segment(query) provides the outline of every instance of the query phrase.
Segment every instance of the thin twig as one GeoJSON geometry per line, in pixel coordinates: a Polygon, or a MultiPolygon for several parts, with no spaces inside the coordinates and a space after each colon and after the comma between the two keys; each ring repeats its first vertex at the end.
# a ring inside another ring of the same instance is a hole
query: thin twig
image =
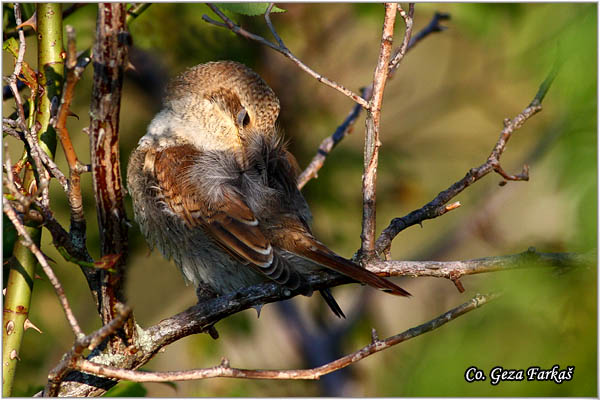
{"type": "Polygon", "coordinates": [[[67,75],[56,122],[56,128],[69,168],[70,187],[67,193],[71,213],[70,218],[71,222],[70,233],[73,243],[85,247],[86,239],[86,222],[83,207],[83,202],[80,179],[82,169],[74,148],[68,131],[66,127],[67,119],[70,113],[70,107],[73,97],[75,86],[79,80],[87,64],[86,62],[78,62],[77,58],[75,32],[71,25],[66,25],[67,41],[67,58],[66,63],[67,71],[67,75]]]}
{"type": "Polygon", "coordinates": [[[456,182],[448,188],[440,193],[431,201],[422,207],[400,218],[394,218],[377,239],[376,247],[377,253],[385,255],[385,259],[389,259],[389,253],[392,241],[402,230],[428,219],[433,219],[447,212],[445,204],[469,186],[492,171],[499,173],[505,180],[528,180],[528,167],[524,166],[523,170],[520,174],[510,175],[504,172],[500,165],[500,159],[512,134],[521,127],[530,118],[542,109],[541,103],[551,84],[557,72],[557,66],[555,66],[540,87],[537,94],[528,106],[512,120],[508,118],[504,120],[504,127],[497,142],[485,162],[479,166],[468,171],[464,178],[456,182]]]}
{"type": "Polygon", "coordinates": [[[25,229],[22,223],[19,219],[15,211],[8,201],[3,201],[3,210],[14,226],[18,233],[22,236],[24,245],[34,254],[55,290],[72,330],[77,338],[83,335],[83,333],[74,315],[67,299],[63,288],[60,282],[47,262],[46,258],[35,244],[25,229]]]}
{"type": "MultiPolygon", "coordinates": [[[[297,187],[301,189],[312,179],[317,177],[318,172],[325,162],[326,158],[336,145],[350,132],[362,109],[361,105],[355,104],[343,123],[342,123],[331,136],[329,136],[322,141],[316,154],[306,168],[299,176],[297,180],[297,187]]],[[[370,99],[372,92],[372,84],[367,88],[363,89],[362,94],[363,98],[370,99]]]]}
{"type": "MultiPolygon", "coordinates": [[[[215,5],[208,3],[209,8],[225,23],[221,23],[212,19],[206,15],[201,18],[206,22],[221,27],[226,28],[241,36],[258,42],[279,52],[291,60],[304,71],[315,78],[320,82],[337,90],[359,104],[365,109],[370,106],[367,101],[357,94],[341,85],[316,72],[301,61],[286,47],[270,22],[270,17],[265,12],[265,18],[273,35],[276,39],[278,44],[271,42],[260,36],[247,31],[239,26],[228,17],[218,8],[215,5]]],[[[270,12],[270,8],[267,10],[270,12]]]]}
{"type": "Polygon", "coordinates": [[[413,25],[414,7],[414,3],[409,3],[409,10],[407,14],[401,7],[399,3],[397,6],[401,16],[404,20],[405,24],[405,31],[403,41],[401,46],[396,50],[389,63],[389,68],[388,75],[391,77],[398,68],[400,63],[404,57],[408,49],[412,33],[413,25]]]}
{"type": "MultiPolygon", "coordinates": [[[[363,201],[363,206],[361,240],[361,258],[369,259],[375,255],[376,209],[376,184],[378,160],[378,151],[381,144],[379,137],[381,110],[383,95],[388,76],[391,53],[397,9],[397,5],[393,3],[385,3],[385,15],[379,56],[373,79],[373,93],[367,110],[364,152],[364,169],[362,185],[363,201]]],[[[407,28],[406,34],[409,38],[410,34],[407,28]]]]}
{"type": "Polygon", "coordinates": [[[156,372],[134,371],[126,369],[116,368],[80,359],[76,360],[76,367],[81,371],[110,378],[121,379],[138,382],[160,382],[194,380],[221,377],[252,379],[287,380],[311,380],[318,379],[322,376],[351,365],[371,355],[436,329],[457,318],[496,299],[499,295],[492,294],[488,295],[477,295],[471,300],[447,312],[428,322],[382,340],[375,339],[368,345],[352,353],[319,367],[308,369],[280,370],[256,370],[232,368],[225,358],[220,365],[210,368],[185,371],[165,372],[156,372]]]}
{"type": "Polygon", "coordinates": [[[422,29],[415,35],[411,38],[408,46],[408,50],[412,48],[418,43],[426,37],[433,33],[441,32],[447,29],[447,27],[440,25],[440,22],[450,20],[451,17],[449,13],[435,12],[434,16],[428,25],[422,29]]]}

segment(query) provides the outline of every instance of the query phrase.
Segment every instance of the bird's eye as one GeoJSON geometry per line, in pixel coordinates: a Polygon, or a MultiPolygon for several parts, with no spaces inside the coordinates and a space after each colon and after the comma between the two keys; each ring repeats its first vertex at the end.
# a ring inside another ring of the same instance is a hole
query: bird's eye
{"type": "Polygon", "coordinates": [[[246,127],[250,122],[250,118],[247,112],[243,107],[239,112],[237,116],[237,122],[238,126],[242,127],[246,127]]]}

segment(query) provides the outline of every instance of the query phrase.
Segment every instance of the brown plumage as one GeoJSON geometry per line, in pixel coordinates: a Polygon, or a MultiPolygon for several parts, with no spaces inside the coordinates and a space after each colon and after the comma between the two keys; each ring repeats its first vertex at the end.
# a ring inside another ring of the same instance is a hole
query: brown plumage
{"type": "MultiPolygon", "coordinates": [[[[273,92],[256,73],[239,63],[225,61],[204,64],[191,68],[173,80],[169,86],[164,108],[154,119],[130,159],[128,170],[128,187],[133,200],[135,217],[150,244],[157,247],[166,258],[173,258],[187,280],[197,285],[209,286],[216,294],[223,294],[269,279],[304,294],[312,293],[302,275],[312,270],[324,267],[332,269],[361,282],[393,294],[407,296],[408,292],[333,252],[313,237],[310,228],[311,212],[295,184],[299,169],[294,156],[287,151],[275,124],[279,113],[279,101],[273,92]]],[[[323,297],[334,313],[340,317],[343,313],[329,292],[324,290],[323,297]]]]}

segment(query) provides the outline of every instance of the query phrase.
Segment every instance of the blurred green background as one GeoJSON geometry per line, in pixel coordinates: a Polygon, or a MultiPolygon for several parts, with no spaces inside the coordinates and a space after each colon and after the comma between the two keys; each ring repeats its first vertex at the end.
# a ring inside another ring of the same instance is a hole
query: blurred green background
{"type": "MultiPolygon", "coordinates": [[[[597,240],[597,4],[423,4],[418,3],[415,14],[415,33],[427,24],[436,10],[451,13],[447,31],[430,36],[409,52],[386,90],[382,115],[377,218],[379,231],[391,220],[421,206],[486,159],[502,128],[502,120],[520,112],[529,103],[557,57],[564,63],[544,102],[544,109],[513,136],[501,161],[506,172],[519,173],[524,162],[530,163],[530,181],[497,186],[502,178],[491,174],[456,198],[463,206],[442,217],[403,231],[393,243],[392,257],[407,260],[453,260],[518,253],[534,245],[538,251],[595,251],[597,240]]],[[[451,282],[433,278],[397,279],[414,297],[402,300],[353,285],[337,288],[334,292],[344,310],[351,310],[355,301],[364,301],[365,313],[337,342],[340,352],[349,353],[368,343],[372,327],[384,338],[427,321],[483,292],[502,291],[502,298],[439,329],[364,360],[346,370],[335,392],[321,382],[258,381],[215,379],[174,384],[119,384],[120,395],[175,396],[528,396],[597,396],[597,274],[595,264],[566,271],[535,269],[487,274],[462,278],[466,293],[459,293],[451,282]],[[470,365],[487,372],[496,365],[509,369],[549,368],[575,366],[574,380],[559,385],[549,382],[466,383],[463,376],[470,365]]],[[[309,77],[282,55],[200,20],[204,12],[216,18],[204,4],[154,4],[131,25],[134,47],[131,57],[137,72],[130,72],[124,86],[121,116],[121,159],[124,172],[128,156],[159,107],[163,81],[190,66],[212,60],[231,59],[245,63],[260,73],[282,100],[280,122],[302,167],[308,164],[322,139],[332,133],[353,105],[347,98],[309,77]]],[[[286,13],[273,14],[272,20],[289,49],[314,70],[356,91],[371,81],[378,51],[384,7],[379,4],[281,4],[286,13]]],[[[150,370],[178,370],[213,366],[226,356],[233,366],[243,368],[298,368],[308,366],[296,338],[297,329],[284,321],[280,308],[267,304],[258,319],[252,309],[216,324],[221,336],[216,342],[206,335],[194,335],[171,345],[143,368],[150,370]]],[[[364,114],[352,132],[328,158],[318,177],[303,190],[313,211],[315,236],[348,258],[359,248],[364,114]]],[[[194,289],[186,286],[175,267],[147,247],[136,225],[131,230],[127,296],[140,326],[148,326],[195,303],[194,289]]],[[[44,278],[35,282],[30,318],[44,333],[26,332],[13,394],[27,397],[42,387],[48,372],[72,344],[72,335],[49,282],[44,278]]],[[[52,249],[48,232],[43,233],[43,249],[50,258],[86,333],[100,325],[82,273],[52,249]]],[[[80,119],[71,118],[68,126],[81,160],[89,163],[88,137],[81,131],[88,123],[92,68],[88,67],[76,90],[73,110],[80,119]]],[[[343,323],[320,309],[323,301],[317,296],[292,300],[305,317],[307,330],[316,335],[323,329],[343,323]]],[[[76,28],[79,51],[92,45],[97,8],[90,3],[65,19],[76,28]]],[[[98,237],[90,173],[82,177],[90,251],[98,258],[98,237]]],[[[67,200],[55,181],[52,188],[52,206],[59,220],[68,227],[67,200]]],[[[261,17],[232,17],[252,32],[271,37],[261,17]]],[[[35,67],[35,39],[29,36],[26,60],[35,67]]],[[[13,58],[4,53],[3,76],[12,73],[13,58]]],[[[14,162],[20,154],[20,144],[8,137],[14,162]]],[[[404,26],[398,18],[395,45],[400,43],[404,26]]],[[[63,152],[57,151],[57,163],[67,172],[63,152]]],[[[14,111],[13,101],[5,101],[3,116],[14,111]]]]}

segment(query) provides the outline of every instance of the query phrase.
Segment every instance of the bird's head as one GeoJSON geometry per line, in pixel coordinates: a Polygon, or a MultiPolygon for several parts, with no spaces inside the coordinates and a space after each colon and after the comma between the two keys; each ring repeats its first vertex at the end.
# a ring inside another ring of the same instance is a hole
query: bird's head
{"type": "Polygon", "coordinates": [[[168,86],[163,110],[157,115],[149,128],[149,134],[160,136],[172,136],[179,140],[190,143],[204,150],[237,150],[242,149],[246,140],[253,134],[275,135],[275,124],[280,110],[279,101],[275,94],[259,75],[244,65],[231,61],[219,61],[198,65],[187,70],[172,80],[168,86]]]}

